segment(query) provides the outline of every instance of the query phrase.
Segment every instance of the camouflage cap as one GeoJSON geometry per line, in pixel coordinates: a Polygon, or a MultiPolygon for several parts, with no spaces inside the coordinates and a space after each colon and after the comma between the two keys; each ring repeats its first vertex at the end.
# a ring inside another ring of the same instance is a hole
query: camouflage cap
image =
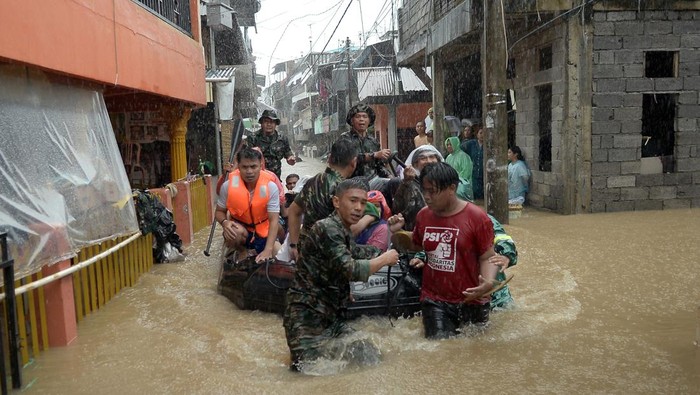
{"type": "Polygon", "coordinates": [[[358,113],[362,112],[367,113],[370,119],[369,127],[374,124],[376,117],[374,110],[368,105],[363,103],[358,103],[350,108],[347,114],[346,119],[346,123],[352,126],[351,119],[358,113]]]}
{"type": "Polygon", "coordinates": [[[258,123],[262,123],[263,118],[268,118],[272,120],[278,125],[280,124],[280,120],[277,116],[276,112],[273,110],[264,110],[258,121],[258,123]]]}

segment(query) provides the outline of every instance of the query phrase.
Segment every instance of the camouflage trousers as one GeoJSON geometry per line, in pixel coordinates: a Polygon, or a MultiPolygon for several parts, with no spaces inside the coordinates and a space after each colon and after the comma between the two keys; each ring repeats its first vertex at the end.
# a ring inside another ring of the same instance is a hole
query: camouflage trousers
{"type": "Polygon", "coordinates": [[[287,341],[291,355],[291,363],[290,367],[292,370],[304,372],[306,366],[322,358],[330,360],[343,360],[361,365],[376,365],[379,361],[380,352],[376,345],[367,339],[353,339],[354,330],[341,317],[325,315],[304,304],[298,303],[290,303],[287,307],[284,318],[284,324],[287,341]]]}
{"type": "MultiPolygon", "coordinates": [[[[493,310],[497,309],[498,310],[506,309],[514,307],[514,301],[509,290],[508,285],[506,286],[498,291],[497,291],[492,294],[491,305],[491,309],[493,310]]],[[[506,280],[506,276],[503,272],[499,272],[496,277],[496,280],[501,282],[506,280]]]]}

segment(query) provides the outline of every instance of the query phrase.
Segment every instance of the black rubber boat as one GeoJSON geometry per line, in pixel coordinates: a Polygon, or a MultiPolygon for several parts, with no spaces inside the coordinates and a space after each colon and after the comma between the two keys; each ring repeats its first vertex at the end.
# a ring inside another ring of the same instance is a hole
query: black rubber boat
{"type": "MultiPolygon", "coordinates": [[[[294,264],[277,260],[270,260],[259,263],[255,263],[255,257],[250,257],[237,262],[235,256],[223,260],[219,278],[218,291],[241,309],[262,311],[283,314],[286,307],[286,293],[294,278],[295,270],[294,264]]],[[[391,268],[385,267],[371,276],[367,282],[351,282],[351,292],[353,301],[348,305],[347,318],[355,318],[365,315],[379,315],[397,317],[410,317],[420,310],[420,272],[409,268],[410,255],[401,255],[399,264],[391,268]]]]}

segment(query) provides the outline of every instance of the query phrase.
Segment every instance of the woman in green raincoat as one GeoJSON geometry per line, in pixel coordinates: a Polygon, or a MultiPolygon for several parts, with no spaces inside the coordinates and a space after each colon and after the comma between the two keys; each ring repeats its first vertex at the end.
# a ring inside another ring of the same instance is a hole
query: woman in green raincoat
{"type": "Polygon", "coordinates": [[[460,178],[466,179],[471,186],[472,183],[472,172],[473,164],[471,158],[465,152],[461,150],[459,137],[453,136],[447,138],[445,141],[445,146],[449,154],[446,158],[445,161],[458,172],[460,178]]]}

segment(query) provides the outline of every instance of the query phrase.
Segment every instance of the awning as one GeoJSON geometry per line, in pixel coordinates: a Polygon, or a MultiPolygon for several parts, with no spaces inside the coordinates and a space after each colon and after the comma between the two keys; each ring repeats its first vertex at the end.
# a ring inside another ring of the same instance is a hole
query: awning
{"type": "Polygon", "coordinates": [[[230,82],[235,74],[235,68],[231,67],[226,67],[214,70],[210,69],[206,70],[205,81],[208,82],[230,82]]]}
{"type": "Polygon", "coordinates": [[[259,100],[256,100],[256,106],[259,112],[260,111],[269,110],[277,112],[277,110],[273,107],[259,100]]]}
{"type": "Polygon", "coordinates": [[[390,67],[374,67],[370,68],[356,68],[357,80],[360,87],[358,94],[360,101],[368,97],[399,95],[406,92],[415,91],[428,91],[428,89],[420,80],[410,68],[399,68],[399,73],[397,73],[390,67]],[[396,82],[401,82],[400,87],[396,82]]]}
{"type": "Polygon", "coordinates": [[[307,99],[314,96],[318,96],[320,94],[317,92],[303,92],[303,93],[296,95],[292,97],[292,102],[293,104],[301,100],[306,99],[307,99]]]}

